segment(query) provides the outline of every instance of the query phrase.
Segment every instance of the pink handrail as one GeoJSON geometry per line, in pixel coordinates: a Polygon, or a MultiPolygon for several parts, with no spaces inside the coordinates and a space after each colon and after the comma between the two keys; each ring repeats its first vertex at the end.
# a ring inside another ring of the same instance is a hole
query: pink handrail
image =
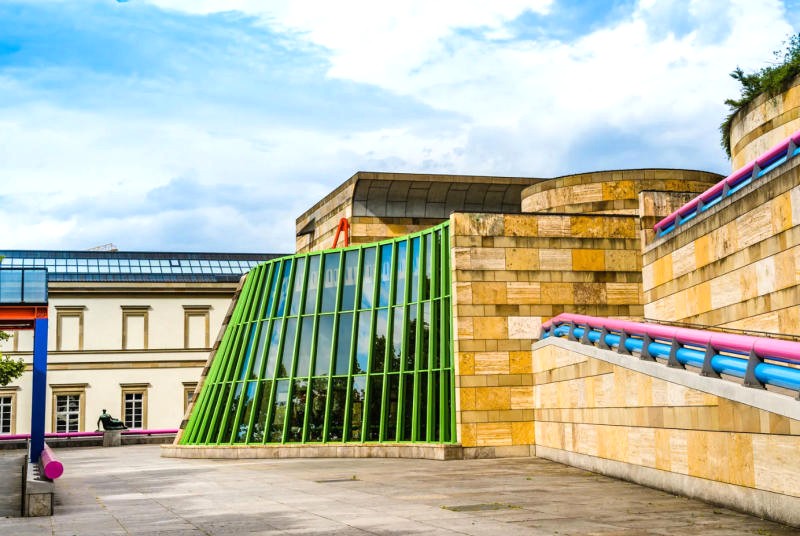
{"type": "Polygon", "coordinates": [[[752,173],[755,163],[761,167],[766,165],[777,156],[786,151],[791,141],[800,146],[800,129],[788,137],[751,162],[742,167],[672,213],[655,224],[654,229],[657,232],[675,222],[679,216],[681,217],[697,209],[698,205],[701,201],[705,203],[713,199],[723,191],[726,185],[733,188],[740,179],[752,173]]]}
{"type": "Polygon", "coordinates": [[[577,325],[587,325],[594,328],[611,330],[640,335],[646,334],[652,338],[675,340],[682,344],[699,345],[704,346],[709,345],[716,350],[733,351],[747,353],[753,352],[760,357],[800,364],[800,343],[789,341],[743,335],[674,327],[615,319],[594,317],[583,315],[567,313],[563,313],[541,325],[543,329],[548,329],[552,326],[564,323],[573,323],[577,325]]]}
{"type": "MultiPolygon", "coordinates": [[[[92,437],[102,437],[103,431],[88,431],[86,432],[52,433],[46,433],[45,438],[69,438],[92,437]]],[[[150,435],[173,434],[178,433],[177,429],[131,429],[122,431],[122,435],[150,435]]],[[[16,440],[26,440],[30,438],[30,434],[9,434],[7,435],[0,435],[0,441],[7,440],[7,441],[16,440]]]]}

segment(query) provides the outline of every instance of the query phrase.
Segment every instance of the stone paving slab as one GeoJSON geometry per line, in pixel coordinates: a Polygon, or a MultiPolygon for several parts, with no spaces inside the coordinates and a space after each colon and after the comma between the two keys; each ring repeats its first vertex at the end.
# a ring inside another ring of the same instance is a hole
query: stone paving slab
{"type": "MultiPolygon", "coordinates": [[[[169,536],[200,535],[472,535],[476,536],[559,535],[631,536],[636,535],[798,535],[798,530],[721,508],[536,458],[447,461],[386,459],[199,460],[160,458],[158,446],[138,445],[115,448],[87,448],[59,449],[58,454],[65,466],[65,475],[57,481],[55,515],[51,518],[0,518],[0,535],[30,536],[157,535],[169,536]]],[[[2,480],[13,475],[0,474],[2,480]]]]}

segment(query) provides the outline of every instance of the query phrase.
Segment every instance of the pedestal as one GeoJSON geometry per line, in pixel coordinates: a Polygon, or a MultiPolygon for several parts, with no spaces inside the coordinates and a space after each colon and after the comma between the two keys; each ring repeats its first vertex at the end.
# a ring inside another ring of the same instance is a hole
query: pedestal
{"type": "Polygon", "coordinates": [[[106,430],[103,434],[103,447],[116,447],[121,445],[121,430],[106,430]]]}

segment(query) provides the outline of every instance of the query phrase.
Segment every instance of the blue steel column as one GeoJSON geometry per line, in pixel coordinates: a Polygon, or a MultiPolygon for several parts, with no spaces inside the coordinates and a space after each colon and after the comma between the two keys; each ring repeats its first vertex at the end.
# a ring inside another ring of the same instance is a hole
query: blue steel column
{"type": "Polygon", "coordinates": [[[34,325],[32,408],[31,417],[31,433],[30,462],[37,463],[44,446],[45,422],[46,394],[47,349],[48,329],[48,319],[36,319],[34,325]]]}

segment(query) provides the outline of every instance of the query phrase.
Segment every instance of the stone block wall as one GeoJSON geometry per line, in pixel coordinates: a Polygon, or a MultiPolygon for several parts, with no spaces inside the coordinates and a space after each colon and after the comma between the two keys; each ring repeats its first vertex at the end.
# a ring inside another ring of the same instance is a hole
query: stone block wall
{"type": "Polygon", "coordinates": [[[643,274],[646,318],[779,333],[800,334],[800,291],[798,287],[800,262],[800,159],[795,159],[682,226],[665,237],[645,248],[643,274]]]}
{"type": "Polygon", "coordinates": [[[592,315],[637,318],[641,316],[641,259],[636,216],[534,214],[516,215],[456,213],[451,216],[452,267],[456,378],[456,419],[466,456],[500,456],[529,455],[534,436],[530,345],[539,334],[542,318],[549,318],[565,311],[592,315]]]}
{"type": "Polygon", "coordinates": [[[800,485],[796,477],[800,472],[800,425],[797,401],[785,395],[752,390],[728,381],[702,377],[696,373],[676,369],[561,339],[547,339],[534,344],[532,370],[533,378],[536,455],[729,506],[788,523],[800,524],[800,485]],[[763,408],[746,402],[756,395],[763,401],[763,408]]]}
{"type": "Polygon", "coordinates": [[[800,128],[800,76],[787,91],[772,98],[762,95],[756,99],[737,114],[731,125],[731,140],[732,170],[738,169],[756,158],[800,128]]]}

